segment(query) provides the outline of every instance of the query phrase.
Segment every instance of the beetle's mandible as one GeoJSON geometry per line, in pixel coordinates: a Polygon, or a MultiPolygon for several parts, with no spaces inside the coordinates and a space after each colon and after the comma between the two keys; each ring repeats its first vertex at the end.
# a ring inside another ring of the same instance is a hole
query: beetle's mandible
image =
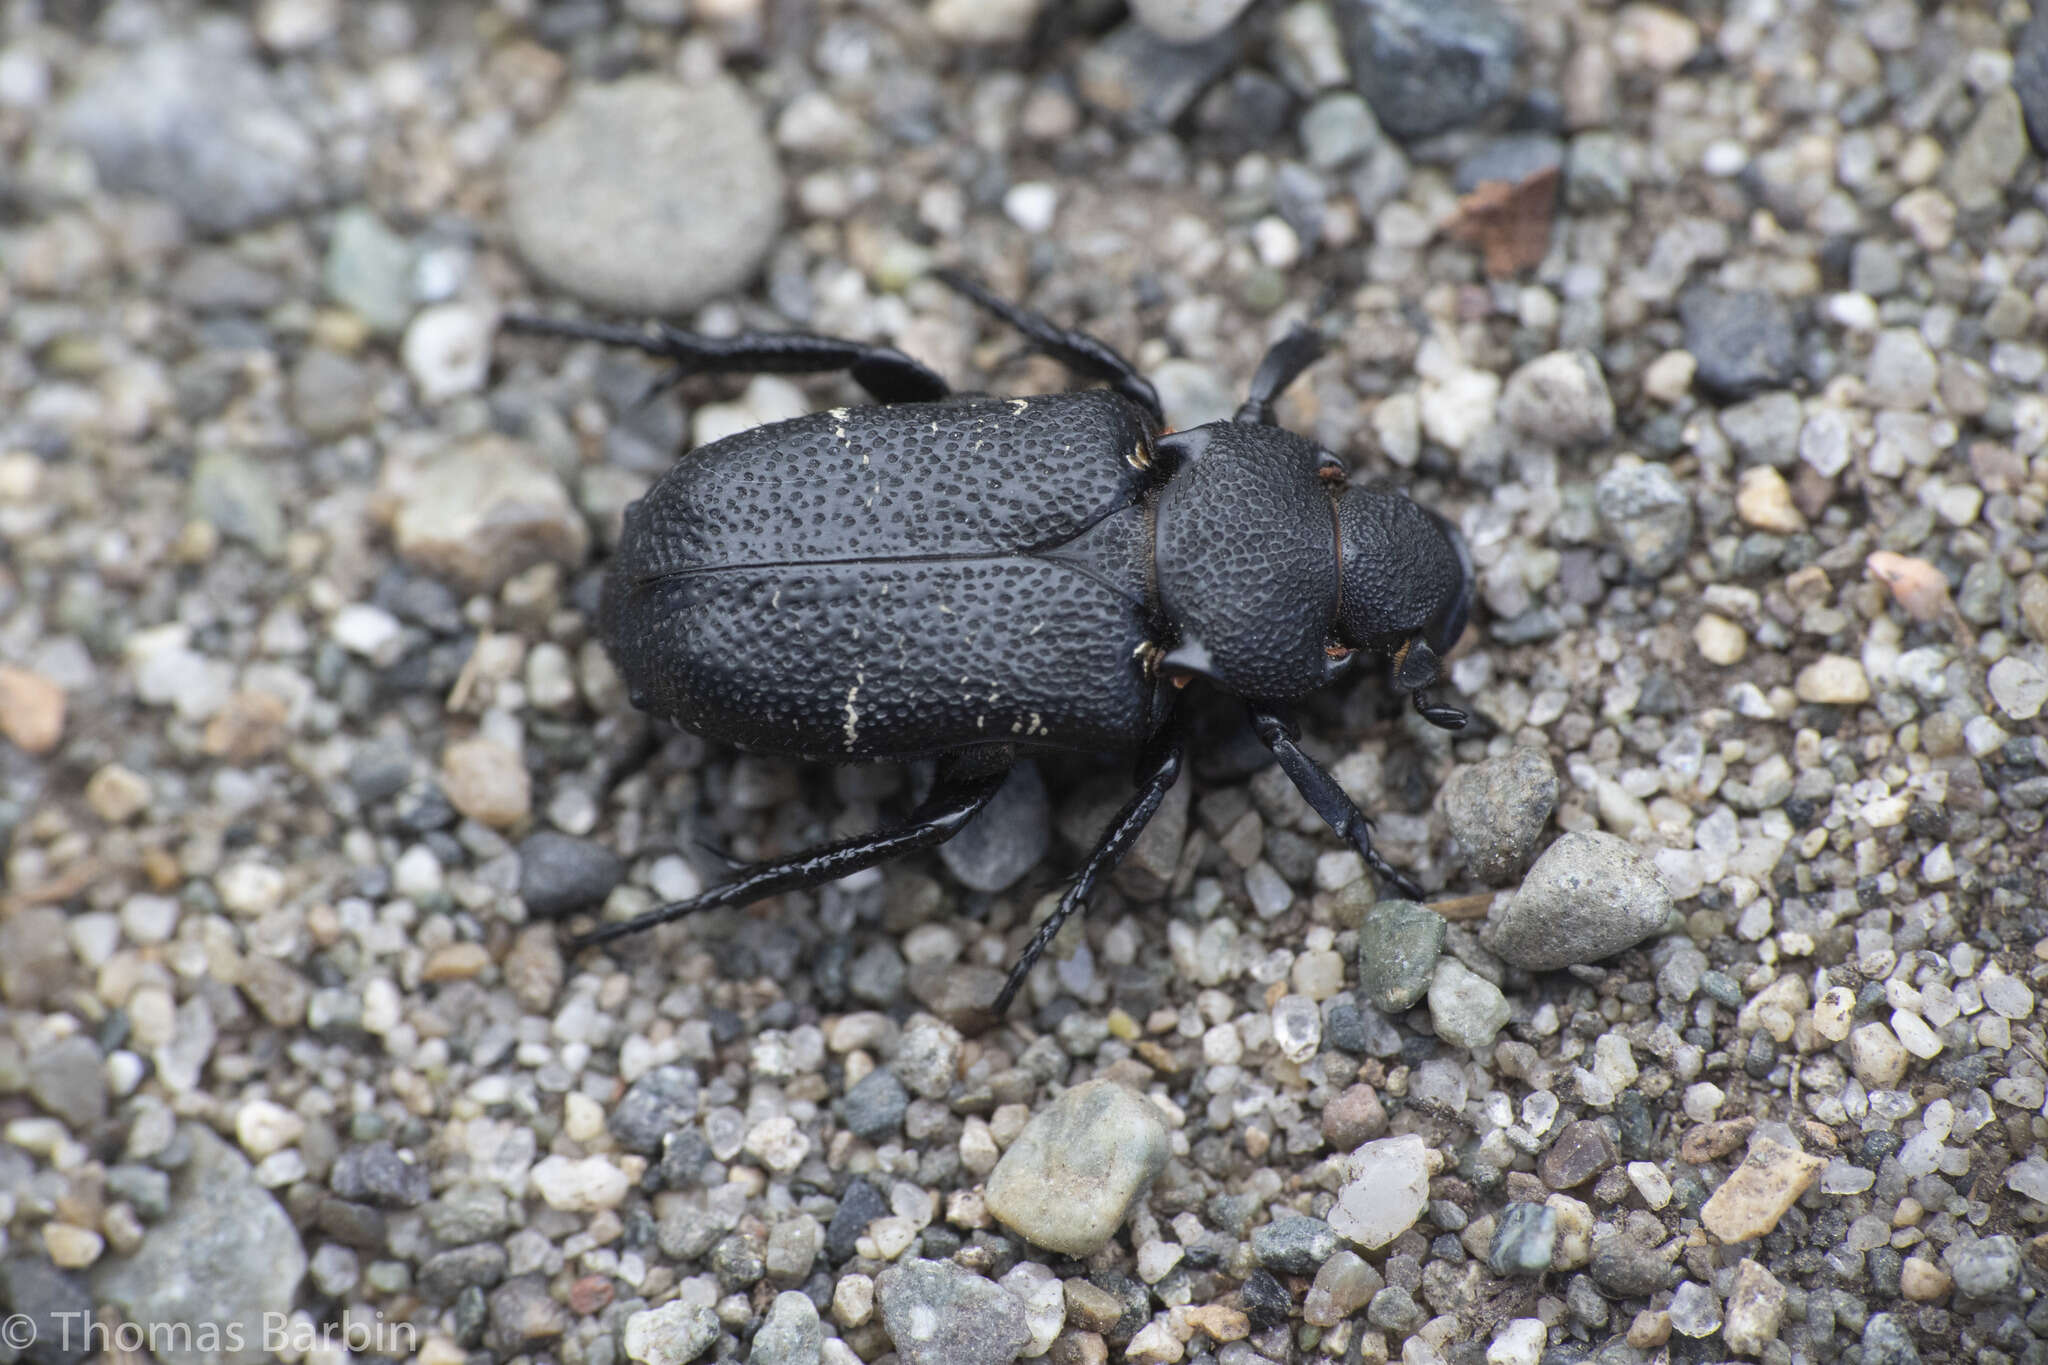
{"type": "Polygon", "coordinates": [[[1473,589],[1470,558],[1449,523],[1396,491],[1350,486],[1342,460],[1274,423],[1273,400],[1321,354],[1319,338],[1299,326],[1267,352],[1234,419],[1167,434],[1154,387],[1113,349],[947,273],[940,278],[1080,376],[1108,387],[1029,397],[953,396],[940,376],[896,349],[792,332],[717,337],[533,318],[507,319],[517,329],[632,346],[671,362],[675,374],[845,371],[876,400],[746,430],[690,452],[630,507],[604,583],[599,631],[637,708],[757,752],[839,761],[941,757],[936,786],[905,824],[741,870],[719,887],[581,936],[579,946],[634,933],[692,913],[819,885],[953,836],[991,799],[1020,752],[1051,749],[1138,754],[1137,788],[1016,963],[993,1008],[1004,1014],[1044,948],[1130,848],[1181,772],[1186,734],[1175,703],[1193,678],[1241,698],[1257,733],[1313,808],[1383,878],[1413,898],[1419,891],[1374,851],[1368,820],[1327,772],[1298,747],[1287,706],[1363,661],[1380,669],[1432,724],[1458,730],[1466,714],[1429,699],[1442,659],[1462,634],[1473,589]]]}

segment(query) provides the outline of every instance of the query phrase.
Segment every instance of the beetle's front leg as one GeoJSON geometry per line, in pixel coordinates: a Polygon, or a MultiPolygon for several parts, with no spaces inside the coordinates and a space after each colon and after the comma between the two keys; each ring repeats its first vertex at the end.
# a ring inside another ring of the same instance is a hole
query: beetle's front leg
{"type": "Polygon", "coordinates": [[[1371,842],[1371,823],[1330,774],[1299,748],[1288,722],[1279,715],[1255,708],[1247,708],[1253,727],[1306,800],[1340,837],[1357,849],[1375,875],[1411,900],[1420,901],[1424,895],[1418,884],[1386,863],[1371,842]]]}
{"type": "Polygon", "coordinates": [[[993,1014],[1001,1020],[1041,956],[1073,914],[1084,906],[1099,879],[1117,866],[1145,828],[1180,774],[1185,748],[1184,730],[1177,719],[1169,719],[1140,762],[1140,789],[1121,810],[1055,908],[1025,946],[994,1003],[993,1014]]]}

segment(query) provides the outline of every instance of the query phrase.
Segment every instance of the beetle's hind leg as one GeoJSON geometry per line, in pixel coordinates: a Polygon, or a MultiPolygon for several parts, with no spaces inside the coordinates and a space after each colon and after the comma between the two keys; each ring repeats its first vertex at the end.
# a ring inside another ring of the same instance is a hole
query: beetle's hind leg
{"type": "Polygon", "coordinates": [[[656,390],[683,378],[700,374],[801,373],[845,372],[880,403],[935,401],[949,395],[947,381],[921,363],[892,347],[802,333],[744,333],[720,338],[688,332],[664,324],[652,332],[636,327],[513,315],[503,321],[512,330],[631,347],[672,362],[673,369],[656,390]]]}
{"type": "Polygon", "coordinates": [[[992,1008],[998,1020],[1005,1014],[1041,955],[1057,936],[1067,919],[1084,906],[1098,881],[1118,865],[1160,807],[1165,795],[1179,777],[1184,753],[1184,734],[1177,723],[1171,722],[1141,763],[1141,788],[1121,810],[1055,908],[1023,948],[992,1008]]]}
{"type": "Polygon", "coordinates": [[[1164,417],[1156,389],[1124,356],[1099,339],[1079,330],[1060,327],[1041,314],[998,297],[977,282],[952,270],[937,270],[933,276],[970,301],[1025,335],[1035,346],[1084,378],[1103,381],[1147,412],[1157,427],[1164,427],[1164,417]]]}
{"type": "Polygon", "coordinates": [[[573,938],[572,946],[579,948],[642,932],[683,917],[724,906],[742,905],[787,891],[811,889],[916,850],[946,842],[988,803],[1007,776],[1011,765],[1008,750],[976,752],[942,770],[937,786],[906,824],[819,847],[786,859],[745,866],[740,875],[689,900],[667,903],[627,921],[605,925],[573,938]]]}
{"type": "Polygon", "coordinates": [[[1369,821],[1327,771],[1300,749],[1287,722],[1278,715],[1252,708],[1249,715],[1256,733],[1271,750],[1285,772],[1310,805],[1337,834],[1357,850],[1378,879],[1393,886],[1405,899],[1421,901],[1424,893],[1414,881],[1388,864],[1372,844],[1369,821]]]}

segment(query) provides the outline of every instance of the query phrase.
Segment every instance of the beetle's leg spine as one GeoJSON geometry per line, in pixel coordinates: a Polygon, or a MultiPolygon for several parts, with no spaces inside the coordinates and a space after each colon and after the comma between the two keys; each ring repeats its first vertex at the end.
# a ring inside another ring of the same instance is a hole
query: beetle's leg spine
{"type": "Polygon", "coordinates": [[[1139,789],[1116,817],[1055,908],[1023,948],[991,1010],[1000,1020],[1007,1012],[1034,966],[1071,916],[1084,907],[1097,882],[1120,863],[1159,808],[1165,796],[1180,774],[1185,748],[1183,732],[1176,719],[1170,719],[1154,740],[1154,751],[1147,756],[1149,769],[1139,789]]]}
{"type": "Polygon", "coordinates": [[[570,945],[577,949],[635,934],[690,915],[726,906],[743,905],[791,890],[808,889],[951,838],[988,803],[1007,776],[1010,765],[1006,763],[962,764],[942,781],[907,824],[827,845],[780,861],[750,866],[734,879],[688,900],[666,903],[627,921],[604,925],[573,938],[570,945]]]}

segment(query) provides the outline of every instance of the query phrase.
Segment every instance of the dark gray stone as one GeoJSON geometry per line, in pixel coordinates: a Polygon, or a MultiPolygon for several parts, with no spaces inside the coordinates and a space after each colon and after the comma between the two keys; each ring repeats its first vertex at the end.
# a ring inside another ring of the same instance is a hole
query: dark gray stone
{"type": "Polygon", "coordinates": [[[1797,343],[1791,312],[1781,299],[1761,291],[1732,292],[1701,285],[1687,291],[1678,301],[1685,345],[1698,362],[1694,382],[1709,395],[1725,401],[1741,400],[1763,390],[1786,387],[1797,375],[1797,343]]]}
{"type": "Polygon", "coordinates": [[[424,1166],[401,1157],[389,1142],[376,1142],[345,1149],[336,1159],[329,1177],[330,1188],[339,1197],[388,1209],[415,1207],[430,1198],[429,1176],[424,1166]]]}
{"type": "Polygon", "coordinates": [[[941,859],[957,880],[976,890],[995,894],[1009,888],[1035,866],[1047,849],[1051,835],[1050,802],[1036,764],[1026,760],[1017,764],[986,807],[976,814],[960,832],[940,846],[941,859]]]}
{"type": "Polygon", "coordinates": [[[1338,1235],[1325,1220],[1306,1216],[1283,1216],[1256,1228],[1251,1237],[1252,1254],[1264,1268],[1279,1274],[1312,1275],[1341,1247],[1338,1235]]]}
{"type": "Polygon", "coordinates": [[[2038,153],[2048,157],[2048,5],[2034,10],[2030,20],[2022,29],[2014,47],[2012,84],[2019,97],[2030,140],[2038,153]]]}
{"type": "Polygon", "coordinates": [[[546,1277],[536,1273],[508,1280],[488,1297],[488,1343],[503,1355],[521,1353],[564,1334],[569,1322],[566,1308],[552,1297],[546,1277]]]}
{"type": "Polygon", "coordinates": [[[1002,1287],[949,1261],[914,1260],[892,1266],[875,1278],[883,1326],[904,1365],[1008,1365],[1032,1342],[1022,1300],[1002,1287]]]}
{"type": "Polygon", "coordinates": [[[430,1302],[445,1304],[453,1301],[463,1289],[472,1286],[489,1289],[504,1278],[508,1265],[508,1256],[503,1247],[493,1243],[480,1243],[452,1248],[431,1256],[420,1266],[417,1282],[420,1293],[430,1302]]]}
{"type": "Polygon", "coordinates": [[[624,877],[625,865],[614,851],[595,841],[544,830],[532,834],[519,845],[520,869],[519,894],[532,915],[552,918],[601,904],[624,877]]]}
{"type": "Polygon", "coordinates": [[[671,1065],[656,1068],[634,1081],[607,1119],[610,1133],[629,1151],[651,1155],[660,1150],[664,1137],[694,1121],[699,1100],[699,1079],[693,1068],[671,1065]]]}
{"type": "Polygon", "coordinates": [[[1135,20],[1126,22],[1083,54],[1078,71],[1080,92],[1092,104],[1136,133],[1166,130],[1194,105],[1203,92],[1237,61],[1242,46],[1237,31],[1228,29],[1198,43],[1170,44],[1135,20]]]}
{"type": "Polygon", "coordinates": [[[37,1048],[28,1058],[27,1090],[36,1103],[77,1132],[83,1132],[106,1117],[108,1100],[101,1053],[92,1039],[84,1034],[72,1034],[37,1048]]]}
{"type": "Polygon", "coordinates": [[[38,1255],[20,1253],[0,1261],[0,1308],[8,1318],[9,1334],[0,1344],[0,1358],[9,1358],[7,1352],[20,1350],[18,1359],[30,1365],[74,1365],[90,1356],[84,1329],[94,1311],[94,1301],[82,1276],[61,1270],[38,1255]],[[13,1334],[25,1325],[26,1347],[13,1334]],[[17,1314],[26,1324],[14,1321],[17,1314]]]}
{"type": "Polygon", "coordinates": [[[1427,907],[1407,901],[1389,900],[1378,903],[1368,912],[1358,931],[1359,992],[1378,1010],[1393,1014],[1413,1007],[1426,995],[1449,928],[1444,918],[1427,907]]]}
{"type": "Polygon", "coordinates": [[[1468,865],[1476,876],[1491,885],[1506,885],[1521,874],[1556,806],[1558,790],[1557,774],[1545,750],[1525,747],[1454,772],[1444,789],[1443,806],[1452,834],[1467,853],[1468,865]]]}
{"type": "Polygon", "coordinates": [[[1404,142],[1475,123],[1512,93],[1521,38],[1515,17],[1491,0],[1346,0],[1334,7],[1357,84],[1387,131],[1404,142]]]}
{"type": "Polygon", "coordinates": [[[825,1238],[825,1249],[828,1259],[835,1264],[843,1263],[855,1254],[855,1244],[873,1220],[890,1214],[890,1207],[883,1195],[864,1179],[856,1178],[850,1182],[842,1195],[837,1209],[828,1223],[825,1238]]]}
{"type": "Polygon", "coordinates": [[[875,1069],[847,1092],[841,1106],[843,1120],[848,1128],[862,1139],[874,1142],[898,1131],[909,1102],[909,1093],[892,1071],[885,1067],[875,1069]]]}
{"type": "Polygon", "coordinates": [[[1664,1287],[1670,1278],[1670,1264],[1654,1249],[1646,1246],[1625,1233],[1595,1239],[1589,1273],[1595,1282],[1613,1294],[1624,1296],[1646,1296],[1664,1287]]]}

